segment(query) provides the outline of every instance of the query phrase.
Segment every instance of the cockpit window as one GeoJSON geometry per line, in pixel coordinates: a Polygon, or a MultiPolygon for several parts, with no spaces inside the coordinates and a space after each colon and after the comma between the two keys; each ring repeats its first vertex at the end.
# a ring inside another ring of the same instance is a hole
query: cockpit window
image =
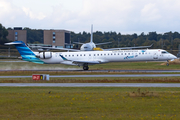
{"type": "Polygon", "coordinates": [[[160,52],[163,54],[167,54],[169,52],[165,51],[160,52]]]}

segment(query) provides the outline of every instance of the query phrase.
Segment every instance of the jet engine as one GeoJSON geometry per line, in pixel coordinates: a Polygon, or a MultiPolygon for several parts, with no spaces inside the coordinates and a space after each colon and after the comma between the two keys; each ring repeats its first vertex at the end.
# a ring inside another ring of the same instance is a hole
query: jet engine
{"type": "Polygon", "coordinates": [[[50,59],[52,56],[52,52],[42,52],[39,54],[39,58],[44,59],[50,59]]]}

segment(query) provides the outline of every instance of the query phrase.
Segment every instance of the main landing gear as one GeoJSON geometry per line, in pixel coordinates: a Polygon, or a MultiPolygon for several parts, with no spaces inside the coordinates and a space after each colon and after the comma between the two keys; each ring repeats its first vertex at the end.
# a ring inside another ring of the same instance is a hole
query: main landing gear
{"type": "Polygon", "coordinates": [[[169,66],[169,60],[167,60],[167,64],[165,65],[169,66]]]}
{"type": "Polygon", "coordinates": [[[83,70],[88,70],[89,68],[87,63],[86,62],[83,66],[83,70]]]}

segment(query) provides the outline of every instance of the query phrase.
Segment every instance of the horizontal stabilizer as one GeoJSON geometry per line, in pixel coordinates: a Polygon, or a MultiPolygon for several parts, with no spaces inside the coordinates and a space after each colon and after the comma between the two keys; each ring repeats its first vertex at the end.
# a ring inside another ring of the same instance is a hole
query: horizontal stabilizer
{"type": "Polygon", "coordinates": [[[12,45],[23,44],[21,41],[13,41],[15,42],[5,43],[5,45],[12,45]]]}

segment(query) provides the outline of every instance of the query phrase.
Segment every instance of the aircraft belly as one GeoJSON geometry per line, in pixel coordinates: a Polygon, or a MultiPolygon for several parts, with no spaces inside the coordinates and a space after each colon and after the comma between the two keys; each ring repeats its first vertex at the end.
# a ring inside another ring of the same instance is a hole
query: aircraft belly
{"type": "Polygon", "coordinates": [[[48,64],[61,64],[59,63],[63,60],[52,58],[48,59],[41,59],[42,61],[48,64]]]}

